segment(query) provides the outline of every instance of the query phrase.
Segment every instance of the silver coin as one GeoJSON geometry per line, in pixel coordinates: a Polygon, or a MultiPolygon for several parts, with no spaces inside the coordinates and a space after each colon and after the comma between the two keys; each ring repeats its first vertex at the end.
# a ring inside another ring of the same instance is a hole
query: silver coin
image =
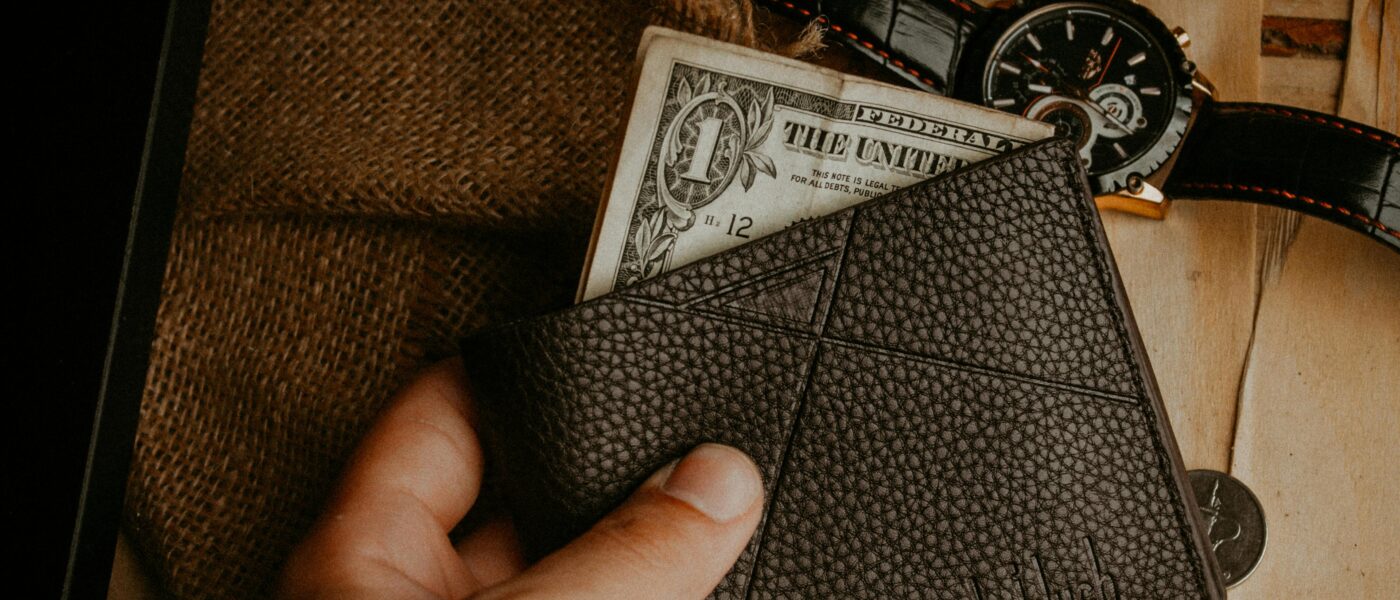
{"type": "Polygon", "coordinates": [[[1266,528],[1263,510],[1257,498],[1244,484],[1227,474],[1211,470],[1195,470],[1187,472],[1196,500],[1226,587],[1233,587],[1248,577],[1259,564],[1265,548],[1266,528]]]}

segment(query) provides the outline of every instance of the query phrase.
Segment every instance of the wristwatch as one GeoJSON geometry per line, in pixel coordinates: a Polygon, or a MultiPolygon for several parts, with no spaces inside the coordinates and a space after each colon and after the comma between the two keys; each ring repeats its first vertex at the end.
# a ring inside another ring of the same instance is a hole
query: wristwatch
{"type": "Polygon", "coordinates": [[[1368,235],[1400,253],[1400,138],[1390,133],[1323,113],[1275,104],[1214,101],[1214,88],[1184,53],[1190,39],[1183,29],[1170,29],[1148,9],[1127,0],[1030,0],[985,7],[964,0],[766,0],[780,11],[826,24],[830,32],[919,88],[1056,124],[1058,134],[1074,138],[1100,207],[1163,218],[1172,199],[1210,198],[1270,204],[1324,218],[1368,235]]]}

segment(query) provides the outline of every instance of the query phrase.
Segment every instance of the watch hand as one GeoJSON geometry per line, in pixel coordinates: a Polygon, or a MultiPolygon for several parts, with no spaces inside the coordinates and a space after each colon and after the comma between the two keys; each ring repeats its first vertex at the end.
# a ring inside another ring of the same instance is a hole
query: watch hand
{"type": "Polygon", "coordinates": [[[1055,90],[1063,90],[1070,95],[1076,97],[1084,96],[1083,92],[1069,81],[1060,71],[1059,66],[1052,63],[1053,70],[1034,60],[1027,57],[1030,60],[1048,76],[1047,78],[1052,85],[1029,84],[1028,87],[1031,91],[1037,91],[1041,93],[1055,93],[1055,90]]]}
{"type": "Polygon", "coordinates": [[[1102,81],[1110,67],[1123,40],[1123,38],[1119,37],[1111,53],[1109,58],[1104,65],[1101,71],[1098,79],[1092,87],[1097,87],[1102,81]]]}
{"type": "Polygon", "coordinates": [[[1052,78],[1056,86],[1065,90],[1072,96],[1087,99],[1087,93],[1074,83],[1070,82],[1074,81],[1064,73],[1061,67],[1058,63],[1051,63],[1052,70],[1046,71],[1052,78]]]}
{"type": "Polygon", "coordinates": [[[1020,53],[1029,63],[1039,70],[1047,74],[1051,74],[1050,70],[1044,66],[1041,62],[1030,56],[1024,53],[1020,53]]]}
{"type": "Polygon", "coordinates": [[[1083,102],[1092,110],[1104,118],[1107,123],[1127,134],[1131,134],[1135,132],[1128,128],[1116,119],[1105,112],[1103,108],[1099,106],[1096,102],[1090,101],[1083,102]]]}

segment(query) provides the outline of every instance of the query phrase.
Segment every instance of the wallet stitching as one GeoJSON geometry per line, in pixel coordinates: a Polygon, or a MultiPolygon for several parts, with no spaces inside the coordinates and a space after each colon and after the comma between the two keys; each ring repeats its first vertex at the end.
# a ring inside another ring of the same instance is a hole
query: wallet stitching
{"type": "Polygon", "coordinates": [[[807,362],[806,371],[794,414],[792,427],[782,450],[769,504],[763,515],[762,525],[743,596],[747,600],[752,594],[755,574],[761,562],[773,511],[776,509],[786,474],[791,451],[801,427],[805,414],[812,381],[815,377],[817,361],[820,357],[825,334],[831,318],[836,294],[839,290],[848,254],[856,229],[856,222],[863,211],[856,209],[851,212],[845,224],[846,229],[844,241],[840,246],[832,279],[832,300],[825,305],[821,321],[813,340],[813,348],[807,362]]]}
{"type": "Polygon", "coordinates": [[[944,357],[874,345],[846,338],[815,334],[809,331],[765,321],[751,321],[733,314],[696,307],[686,307],[642,297],[630,296],[625,300],[649,307],[680,311],[690,315],[768,332],[786,335],[809,341],[827,342],[831,345],[883,354],[917,362],[926,362],[948,369],[987,376],[1001,377],[1040,387],[1090,396],[1103,400],[1137,405],[1141,399],[1092,387],[1054,381],[1020,373],[957,361],[944,357]]]}
{"type": "Polygon", "coordinates": [[[686,310],[704,310],[698,306],[742,287],[752,287],[757,288],[754,293],[765,290],[760,286],[778,278],[808,267],[816,263],[826,260],[843,251],[837,248],[819,254],[786,267],[765,273],[753,279],[744,279],[688,301],[677,307],[686,310]]]}
{"type": "MultiPolygon", "coordinates": [[[[794,269],[780,277],[772,277],[762,283],[766,284],[733,298],[722,306],[729,309],[753,315],[767,316],[789,322],[807,325],[811,325],[821,304],[822,297],[821,293],[827,277],[825,269],[799,271],[794,269]],[[736,305],[735,301],[749,299],[784,285],[789,285],[818,273],[822,277],[818,287],[818,294],[807,311],[808,315],[805,320],[774,315],[736,305]]],[[[815,264],[815,261],[807,265],[815,264]]]]}
{"type": "MultiPolygon", "coordinates": [[[[1195,550],[1198,555],[1200,550],[1190,521],[1184,510],[1184,501],[1172,476],[1173,466],[1167,459],[1168,453],[1161,440],[1162,432],[1157,421],[1159,416],[1146,391],[1141,366],[1137,365],[1129,341],[1129,335],[1124,321],[1125,312],[1115,310],[1114,326],[1118,334],[1119,346],[1125,358],[1135,365],[1132,383],[1139,396],[1149,434],[1160,473],[1187,550],[1195,550]]],[[[1097,264],[1100,287],[1105,293],[1110,304],[1117,304],[1117,299],[1113,297],[1115,286],[1109,275],[1109,265],[1103,245],[1099,243],[1091,243],[1092,254],[1097,264]]],[[[1193,573],[1197,591],[1201,597],[1211,597],[1204,584],[1205,576],[1201,569],[1200,560],[1208,557],[1198,556],[1196,560],[1187,560],[1193,573]]],[[[1078,215],[1082,231],[1090,241],[1096,238],[1089,210],[1078,210],[1078,215]]],[[[1062,159],[1059,163],[1065,175],[1073,178],[1074,168],[1072,161],[1062,159]]]]}
{"type": "Polygon", "coordinates": [[[954,361],[944,357],[937,357],[896,349],[876,346],[841,338],[823,338],[832,345],[883,355],[913,362],[928,363],[946,369],[990,377],[1010,379],[1025,384],[1077,394],[1091,396],[1101,400],[1136,405],[1139,399],[1093,388],[1051,381],[1023,374],[954,361]]]}

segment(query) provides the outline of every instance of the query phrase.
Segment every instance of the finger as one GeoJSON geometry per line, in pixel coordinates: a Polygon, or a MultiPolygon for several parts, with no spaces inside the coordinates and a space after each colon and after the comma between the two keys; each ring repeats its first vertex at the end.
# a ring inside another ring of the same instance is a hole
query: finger
{"type": "Polygon", "coordinates": [[[285,565],[283,594],[290,597],[313,596],[337,586],[388,589],[398,585],[414,586],[445,595],[461,595],[478,587],[461,566],[447,533],[469,511],[479,492],[483,468],[483,455],[473,428],[468,386],[459,360],[455,359],[434,365],[403,389],[371,428],[348,463],[340,484],[318,524],[285,565]]]}
{"type": "Polygon", "coordinates": [[[473,418],[468,384],[459,358],[454,358],[434,365],[403,389],[366,436],[348,466],[331,508],[350,511],[372,506],[385,510],[422,508],[428,511],[445,533],[458,523],[475,502],[479,492],[484,468],[482,450],[471,422],[473,418]]]}
{"type": "Polygon", "coordinates": [[[512,522],[507,518],[499,518],[482,524],[456,545],[457,552],[475,580],[482,587],[494,585],[519,574],[526,568],[527,564],[512,522]]]}
{"type": "Polygon", "coordinates": [[[762,483],[757,468],[745,454],[726,446],[704,443],[679,462],[651,476],[627,502],[571,544],[545,558],[516,578],[482,593],[481,598],[564,597],[583,599],[624,598],[704,598],[730,569],[752,535],[762,513],[762,483]]]}

